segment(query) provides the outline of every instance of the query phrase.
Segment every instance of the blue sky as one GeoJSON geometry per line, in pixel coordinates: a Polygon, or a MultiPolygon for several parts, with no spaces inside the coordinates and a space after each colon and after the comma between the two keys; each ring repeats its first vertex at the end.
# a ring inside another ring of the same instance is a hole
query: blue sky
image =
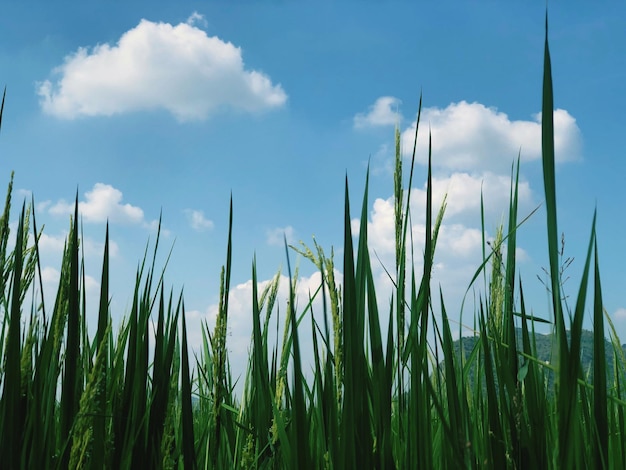
{"type": "MultiPolygon", "coordinates": [[[[260,280],[269,280],[285,262],[282,235],[311,244],[313,234],[327,252],[334,245],[341,266],[344,177],[349,176],[354,215],[360,202],[368,159],[371,166],[370,243],[384,263],[392,264],[391,198],[394,124],[401,128],[407,159],[420,93],[425,99],[415,182],[414,234],[422,233],[427,128],[432,130],[436,198],[448,192],[448,206],[434,271],[435,286],[441,283],[452,317],[480,259],[479,189],[484,186],[489,236],[493,236],[507,205],[510,166],[521,148],[521,218],[543,202],[539,133],[545,3],[451,2],[446,6],[391,2],[276,2],[262,5],[249,2],[125,3],[15,3],[4,5],[0,25],[0,84],[8,87],[0,141],[0,172],[8,183],[10,172],[15,169],[16,202],[34,193],[39,224],[46,223],[42,245],[48,303],[53,302],[63,242],[69,223],[69,209],[78,188],[84,227],[89,299],[97,299],[105,221],[110,219],[112,247],[112,315],[119,320],[131,301],[135,269],[162,210],[164,232],[162,258],[175,245],[165,281],[177,290],[184,289],[192,342],[198,345],[200,320],[214,320],[220,267],[224,263],[230,193],[234,200],[234,264],[230,346],[235,363],[243,358],[249,341],[251,261],[256,253],[260,280]]],[[[598,207],[598,236],[606,309],[626,339],[626,310],[623,238],[623,147],[620,142],[626,105],[624,5],[550,4],[550,38],[555,89],[559,230],[565,234],[565,256],[574,256],[565,293],[576,294],[594,208],[598,207]]],[[[544,213],[541,208],[519,233],[519,268],[534,314],[549,316],[545,290],[537,278],[548,264],[544,213]]],[[[308,261],[300,260],[302,296],[319,281],[308,261]]],[[[388,291],[382,268],[376,267],[381,295],[388,291]]],[[[87,316],[95,327],[95,310],[87,316]]]]}

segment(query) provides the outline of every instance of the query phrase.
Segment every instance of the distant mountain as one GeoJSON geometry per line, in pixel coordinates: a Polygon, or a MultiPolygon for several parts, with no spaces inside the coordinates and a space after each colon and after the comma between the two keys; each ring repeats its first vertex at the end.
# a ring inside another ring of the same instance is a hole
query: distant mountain
{"type": "MultiPolygon", "coordinates": [[[[583,330],[581,338],[581,362],[583,374],[589,373],[589,379],[593,378],[593,331],[583,330]]],[[[554,334],[540,334],[536,333],[534,338],[536,346],[537,358],[543,361],[553,361],[553,348],[556,348],[554,334]]],[[[614,355],[613,345],[610,341],[605,340],[606,369],[609,376],[613,373],[614,355]]],[[[479,339],[478,335],[473,337],[463,337],[462,342],[465,358],[468,358],[479,339]]],[[[521,328],[516,328],[516,338],[519,349],[521,349],[522,341],[522,332],[521,328]]],[[[454,342],[454,349],[457,358],[460,358],[461,339],[454,342]]],[[[626,343],[620,347],[626,357],[626,343]]],[[[569,343],[570,334],[568,330],[567,335],[569,343]]],[[[533,340],[531,331],[531,345],[533,340]]]]}

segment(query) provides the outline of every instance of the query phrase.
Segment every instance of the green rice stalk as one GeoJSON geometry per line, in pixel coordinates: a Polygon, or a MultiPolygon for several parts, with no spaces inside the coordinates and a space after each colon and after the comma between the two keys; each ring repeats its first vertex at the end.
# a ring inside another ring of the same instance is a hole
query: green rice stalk
{"type": "Polygon", "coordinates": [[[306,466],[311,460],[311,456],[309,451],[307,435],[307,412],[304,397],[304,387],[301,362],[301,356],[297,325],[294,282],[292,276],[286,237],[284,241],[287,260],[287,265],[290,283],[289,298],[287,309],[287,314],[290,319],[293,350],[293,406],[290,426],[293,455],[291,462],[292,468],[306,468],[306,466]]]}
{"type": "Polygon", "coordinates": [[[2,100],[0,107],[0,129],[1,131],[2,119],[6,95],[6,85],[4,88],[2,100]]]}
{"type": "Polygon", "coordinates": [[[260,318],[261,313],[259,305],[256,266],[256,259],[252,267],[252,284],[253,288],[252,297],[253,334],[252,361],[252,367],[251,396],[248,403],[251,414],[251,420],[250,425],[254,433],[251,437],[254,443],[254,448],[258,450],[254,451],[255,458],[263,459],[264,453],[266,457],[269,449],[269,430],[271,426],[272,412],[271,406],[272,400],[270,392],[268,360],[266,343],[262,338],[260,318]]]}
{"type": "Polygon", "coordinates": [[[107,402],[106,398],[107,384],[107,373],[110,368],[108,351],[107,336],[110,335],[109,296],[109,227],[107,222],[106,229],[102,271],[98,323],[95,345],[97,351],[95,364],[91,374],[96,376],[97,384],[95,395],[96,408],[93,423],[93,433],[92,464],[91,468],[96,469],[106,461],[106,424],[107,402]]]}
{"type": "Polygon", "coordinates": [[[67,306],[67,335],[65,353],[63,364],[64,371],[62,383],[61,404],[61,439],[65,444],[61,459],[61,467],[67,467],[69,463],[73,425],[79,406],[79,401],[82,389],[82,374],[80,362],[80,313],[79,266],[78,221],[78,190],[75,201],[74,216],[70,232],[68,250],[70,259],[69,272],[69,280],[67,306]]]}
{"type": "Polygon", "coordinates": [[[592,433],[597,434],[597,438],[592,440],[594,459],[594,468],[610,468],[609,455],[609,432],[608,413],[606,357],[604,331],[604,315],[598,256],[597,241],[594,241],[594,328],[593,389],[593,425],[592,433]]]}
{"type": "Polygon", "coordinates": [[[549,443],[553,438],[550,433],[552,425],[548,415],[546,391],[543,369],[534,358],[537,357],[536,344],[531,342],[528,328],[526,310],[522,285],[520,280],[520,304],[522,319],[521,325],[522,331],[522,348],[524,355],[523,364],[518,373],[518,380],[523,383],[524,389],[523,397],[525,412],[525,422],[521,432],[525,443],[524,447],[523,464],[531,468],[547,468],[549,461],[549,443]]]}
{"type": "Polygon", "coordinates": [[[212,341],[213,359],[213,396],[212,429],[209,438],[210,463],[215,469],[218,464],[218,458],[220,446],[224,446],[222,434],[224,425],[228,440],[233,443],[234,429],[228,415],[223,412],[222,405],[228,403],[227,353],[226,346],[228,315],[228,307],[232,260],[232,238],[233,204],[231,195],[229,213],[229,222],[226,265],[222,270],[220,278],[220,291],[218,312],[212,341]],[[225,418],[230,421],[224,423],[225,418]]]}
{"type": "MultiPolygon", "coordinates": [[[[406,410],[405,393],[406,388],[404,378],[407,357],[401,353],[407,345],[405,337],[406,322],[405,318],[406,294],[406,273],[407,235],[410,224],[409,216],[412,184],[415,164],[418,134],[422,107],[422,97],[420,93],[410,170],[405,208],[402,218],[402,233],[401,238],[396,238],[396,250],[396,290],[395,294],[397,336],[396,340],[397,348],[396,392],[398,396],[398,404],[399,412],[397,416],[399,440],[405,442],[405,431],[404,414],[406,410]]],[[[396,134],[396,169],[402,166],[401,144],[400,136],[396,134]]],[[[402,198],[401,186],[395,185],[394,190],[396,200],[402,198]]],[[[406,462],[399,460],[399,466],[404,466],[406,462]]],[[[395,223],[400,224],[397,213],[395,223]]],[[[396,237],[399,232],[396,228],[396,237]]]]}
{"type": "Polygon", "coordinates": [[[560,292],[560,282],[558,262],[558,241],[555,170],[554,132],[553,111],[554,107],[550,56],[548,41],[548,22],[546,13],[545,31],[546,29],[544,60],[543,94],[542,105],[542,155],[547,222],[548,240],[548,249],[550,268],[550,283],[553,312],[556,331],[557,351],[557,362],[565,366],[559,368],[559,372],[556,383],[557,403],[559,419],[558,429],[559,441],[557,449],[557,461],[565,462],[573,444],[568,437],[571,413],[571,409],[575,402],[571,395],[575,392],[570,389],[574,384],[568,383],[568,376],[567,365],[570,360],[560,292]]]}
{"type": "Polygon", "coordinates": [[[407,446],[407,453],[405,465],[410,467],[433,468],[433,439],[431,423],[432,415],[428,395],[429,376],[428,369],[428,350],[427,337],[430,300],[430,281],[433,262],[432,201],[432,141],[429,135],[429,146],[426,200],[424,258],[423,275],[420,282],[419,290],[417,290],[415,269],[411,268],[411,320],[405,355],[410,354],[411,371],[408,416],[408,427],[407,442],[418,442],[417,446],[407,446]]]}
{"type": "Polygon", "coordinates": [[[470,454],[472,438],[470,431],[471,418],[468,412],[468,405],[464,393],[465,389],[464,378],[454,353],[452,336],[443,297],[443,293],[440,288],[440,298],[442,318],[443,339],[442,343],[444,360],[445,393],[449,427],[453,433],[449,438],[444,441],[443,459],[445,467],[458,466],[469,468],[477,464],[470,454]]]}
{"type": "MultiPolygon", "coordinates": [[[[5,456],[7,468],[17,468],[19,463],[17,458],[20,454],[21,444],[21,438],[24,429],[26,397],[22,395],[21,359],[22,351],[20,327],[21,321],[21,314],[20,295],[23,260],[22,244],[20,242],[24,229],[25,205],[23,205],[17,231],[16,245],[14,255],[12,278],[11,308],[5,315],[4,325],[8,323],[7,337],[5,343],[2,366],[3,376],[3,388],[0,400],[0,416],[2,424],[0,432],[0,444],[5,456]]],[[[9,237],[6,231],[4,237],[9,237]]]]}
{"type": "Polygon", "coordinates": [[[362,451],[366,449],[372,449],[371,425],[367,401],[371,396],[371,379],[368,373],[368,367],[364,349],[364,338],[366,298],[366,272],[368,268],[367,225],[367,201],[369,174],[366,179],[360,225],[356,270],[354,260],[350,217],[348,183],[346,178],[344,241],[344,278],[343,301],[344,363],[344,384],[343,407],[341,421],[341,440],[342,453],[339,466],[351,468],[370,468],[372,463],[370,451],[362,451]]]}
{"type": "MultiPolygon", "coordinates": [[[[3,213],[0,219],[0,279],[3,288],[0,292],[2,307],[3,305],[5,312],[10,310],[8,300],[9,292],[5,291],[4,287],[7,287],[11,284],[9,280],[12,273],[7,258],[7,248],[8,238],[10,233],[9,222],[11,206],[11,199],[13,186],[14,174],[12,171],[7,191],[3,213]]],[[[2,338],[4,341],[4,334],[2,338]]]]}
{"type": "Polygon", "coordinates": [[[194,447],[195,443],[193,423],[193,418],[191,388],[191,383],[186,329],[185,312],[184,302],[182,308],[182,340],[181,347],[182,351],[181,364],[181,405],[183,462],[185,468],[195,470],[197,466],[196,456],[194,447]]]}
{"type": "Polygon", "coordinates": [[[493,469],[502,469],[507,468],[507,461],[505,439],[500,418],[500,412],[494,376],[494,369],[492,352],[486,327],[485,313],[481,301],[479,318],[480,330],[480,339],[482,351],[482,358],[484,362],[484,374],[487,394],[486,399],[487,414],[485,418],[488,420],[484,423],[487,441],[487,454],[481,458],[488,468],[493,469]]]}

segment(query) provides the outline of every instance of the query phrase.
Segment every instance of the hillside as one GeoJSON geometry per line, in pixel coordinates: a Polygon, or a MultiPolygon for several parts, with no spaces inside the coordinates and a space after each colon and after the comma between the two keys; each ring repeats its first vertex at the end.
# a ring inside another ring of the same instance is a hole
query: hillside
{"type": "MultiPolygon", "coordinates": [[[[593,332],[588,330],[583,330],[581,338],[581,362],[584,373],[589,373],[589,379],[593,378],[593,332]]],[[[535,341],[538,360],[552,362],[552,355],[554,338],[554,334],[539,334],[538,332],[535,336],[535,341]]],[[[479,339],[478,335],[471,337],[462,337],[462,343],[465,357],[468,358],[479,339]]],[[[613,347],[611,341],[605,340],[606,361],[608,374],[612,374],[613,370],[614,358],[613,347]]],[[[454,349],[458,359],[460,356],[460,350],[461,340],[454,341],[454,349]]],[[[522,329],[517,327],[516,331],[518,344],[518,349],[522,341],[522,329]]],[[[626,344],[622,344],[622,352],[626,357],[626,344]]]]}

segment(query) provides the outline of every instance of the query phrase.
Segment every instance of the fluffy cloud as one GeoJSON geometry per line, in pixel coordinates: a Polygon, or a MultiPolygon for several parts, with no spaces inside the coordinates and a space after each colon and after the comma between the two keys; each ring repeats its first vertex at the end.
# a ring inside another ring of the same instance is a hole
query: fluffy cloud
{"type": "MultiPolygon", "coordinates": [[[[49,307],[53,305],[57,294],[61,275],[60,271],[50,266],[44,266],[41,270],[41,279],[44,291],[44,300],[49,307]]],[[[85,274],[84,279],[84,286],[81,282],[81,288],[85,288],[86,300],[88,305],[87,310],[89,312],[97,311],[100,292],[100,283],[91,275],[85,274]]],[[[33,286],[40,296],[37,282],[36,280],[33,286]]]]}
{"type": "MultiPolygon", "coordinates": [[[[56,235],[50,235],[44,232],[40,236],[38,244],[40,252],[44,255],[62,255],[67,239],[67,233],[56,235]]],[[[83,237],[81,240],[81,248],[87,258],[94,257],[98,259],[102,258],[104,251],[104,243],[95,241],[89,237],[83,237]]],[[[117,257],[119,253],[119,245],[114,241],[109,239],[109,255],[113,258],[117,257]]],[[[31,235],[29,243],[34,243],[31,235]]]]}
{"type": "Polygon", "coordinates": [[[626,321],[626,308],[625,308],[621,307],[623,308],[618,308],[613,314],[614,319],[617,321],[626,321]]]}
{"type": "Polygon", "coordinates": [[[285,227],[279,227],[272,229],[266,231],[266,240],[268,245],[275,246],[284,247],[284,239],[286,238],[288,244],[293,244],[295,241],[295,229],[291,226],[287,226],[285,227]]]}
{"type": "MultiPolygon", "coordinates": [[[[91,191],[85,192],[85,200],[79,202],[79,212],[85,222],[105,222],[108,220],[115,223],[132,224],[146,223],[144,219],[144,213],[142,209],[127,203],[122,205],[123,193],[109,184],[96,183],[91,191]]],[[[62,200],[54,204],[45,204],[41,207],[48,207],[48,212],[54,215],[72,214],[74,210],[74,204],[62,200]]]]}
{"type": "Polygon", "coordinates": [[[258,71],[245,69],[241,49],[194,26],[204,18],[194,13],[187,22],[174,25],[143,20],[134,28],[123,34],[115,45],[99,44],[92,48],[79,48],[76,52],[65,57],[64,63],[53,70],[54,79],[39,83],[37,92],[44,112],[62,118],[71,119],[81,116],[104,116],[144,110],[165,109],[181,121],[203,119],[223,108],[232,108],[247,112],[256,112],[281,106],[286,102],[287,96],[280,85],[273,85],[269,77],[258,71]]]}
{"type": "MultiPolygon", "coordinates": [[[[104,251],[104,242],[96,242],[91,238],[87,237],[82,239],[82,244],[85,255],[87,257],[93,256],[97,259],[102,259],[104,251]]],[[[116,258],[119,253],[119,247],[117,243],[109,238],[109,256],[112,258],[116,258]]]]}
{"type": "MultiPolygon", "coordinates": [[[[381,260],[387,269],[392,268],[395,261],[395,254],[394,203],[393,198],[385,199],[378,198],[374,203],[368,224],[368,242],[369,246],[381,260]]],[[[437,257],[448,261],[463,258],[469,258],[473,255],[479,254],[481,249],[481,231],[458,223],[444,223],[441,227],[437,247],[437,257]]],[[[417,222],[413,218],[412,231],[415,256],[421,259],[426,228],[423,222],[417,222]]],[[[353,219],[352,224],[353,233],[358,235],[359,221],[353,219]]]]}
{"type": "MultiPolygon", "coordinates": [[[[527,161],[541,159],[541,114],[535,114],[530,121],[510,120],[508,116],[494,108],[489,108],[479,103],[462,102],[449,104],[445,109],[435,108],[424,108],[418,136],[417,160],[423,163],[427,162],[429,125],[432,132],[432,144],[433,166],[453,171],[504,170],[509,167],[520,151],[522,160],[527,161]]],[[[574,118],[565,110],[557,109],[554,113],[555,145],[556,159],[560,162],[582,159],[582,142],[581,133],[574,118]]],[[[415,123],[402,133],[402,144],[405,152],[412,151],[415,132],[415,123]]]]}
{"type": "MultiPolygon", "coordinates": [[[[483,196],[483,203],[486,217],[490,220],[495,219],[497,223],[508,210],[511,185],[511,175],[499,175],[488,171],[481,174],[473,174],[462,172],[457,172],[445,177],[433,177],[433,211],[437,211],[441,206],[446,195],[446,220],[454,219],[466,223],[479,223],[480,217],[481,191],[483,196]]],[[[528,181],[520,177],[518,188],[518,209],[521,217],[527,215],[534,207],[534,198],[528,181]]],[[[424,211],[426,200],[426,186],[421,189],[413,189],[411,202],[412,216],[418,220],[424,220],[424,211]]]]}
{"type": "Polygon", "coordinates": [[[214,225],[213,221],[206,218],[202,210],[185,209],[185,213],[190,224],[193,229],[197,231],[205,231],[213,229],[214,225]]]}
{"type": "Polygon", "coordinates": [[[27,200],[29,203],[32,196],[32,191],[25,189],[18,189],[16,192],[16,193],[19,198],[27,200]]]}
{"type": "MultiPolygon", "coordinates": [[[[229,295],[228,328],[227,347],[234,377],[240,376],[246,370],[249,348],[251,343],[252,323],[252,280],[232,286],[229,295]]],[[[212,304],[203,312],[196,310],[188,311],[186,317],[190,346],[196,350],[202,346],[201,324],[206,322],[212,334],[218,311],[218,304],[212,304]]],[[[276,344],[282,337],[286,311],[286,303],[289,296],[289,277],[280,274],[277,302],[272,313],[272,318],[268,335],[270,345],[276,344]],[[280,314],[279,338],[276,337],[276,315],[280,314]]],[[[321,284],[321,276],[318,271],[309,276],[301,276],[298,280],[295,294],[296,298],[296,314],[301,314],[309,301],[321,284]]],[[[300,325],[299,330],[301,346],[305,362],[311,361],[311,318],[307,316],[300,325]]],[[[313,311],[316,318],[321,323],[322,305],[321,296],[317,296],[313,303],[313,311]]],[[[258,283],[259,295],[273,280],[265,280],[258,283]]],[[[336,271],[335,276],[338,283],[342,283],[342,275],[336,271]]],[[[261,311],[262,320],[265,316],[265,311],[261,311]]]]}
{"type": "Polygon", "coordinates": [[[40,252],[46,254],[62,254],[65,246],[66,240],[66,235],[58,235],[56,236],[48,234],[44,232],[40,236],[38,244],[40,252]]]}
{"type": "MultiPolygon", "coordinates": [[[[437,242],[432,278],[432,288],[442,287],[448,308],[452,311],[459,307],[471,279],[482,261],[482,231],[480,225],[480,201],[481,189],[484,195],[487,241],[492,239],[494,229],[498,223],[506,221],[510,188],[510,177],[486,172],[482,174],[453,173],[446,177],[433,178],[433,211],[435,216],[447,192],[447,207],[437,242]]],[[[394,197],[375,199],[368,217],[368,243],[372,255],[374,275],[377,280],[377,293],[381,293],[379,300],[387,301],[392,289],[385,269],[391,273],[395,272],[395,232],[394,197]]],[[[416,271],[421,272],[426,229],[424,212],[426,195],[425,187],[411,189],[411,215],[412,225],[408,240],[413,242],[412,253],[416,271]]],[[[518,206],[520,220],[534,208],[533,196],[528,182],[520,178],[518,206]]],[[[528,254],[519,246],[516,253],[519,264],[529,260],[528,254]]],[[[355,236],[359,233],[359,220],[353,219],[351,226],[355,236]]],[[[407,263],[411,262],[410,248],[407,252],[407,263]]]]}
{"type": "MultiPolygon", "coordinates": [[[[508,211],[509,196],[511,183],[510,176],[499,175],[489,172],[477,175],[466,173],[453,173],[446,177],[433,177],[433,217],[441,206],[446,195],[446,209],[441,233],[442,241],[448,237],[471,236],[460,232],[460,227],[480,226],[480,204],[482,191],[486,218],[488,223],[492,221],[499,222],[508,211]]],[[[376,244],[376,249],[382,253],[395,253],[394,214],[394,198],[390,197],[386,199],[378,198],[374,201],[368,226],[368,237],[371,242],[376,244]]],[[[425,216],[426,192],[425,185],[423,188],[413,188],[411,192],[411,216],[413,221],[414,239],[423,241],[425,216]]],[[[534,208],[534,199],[528,182],[520,178],[518,189],[518,208],[520,220],[534,208]]],[[[352,222],[353,233],[358,233],[359,224],[357,220],[352,222]]]]}
{"type": "Polygon", "coordinates": [[[41,272],[42,282],[45,284],[53,284],[57,285],[60,280],[60,272],[56,269],[49,266],[45,266],[41,272]]]}
{"type": "Polygon", "coordinates": [[[389,96],[384,96],[379,98],[378,98],[374,104],[370,106],[367,113],[359,113],[353,118],[355,128],[361,128],[377,126],[385,126],[398,124],[402,118],[401,114],[396,110],[401,102],[397,98],[389,96]]]}

